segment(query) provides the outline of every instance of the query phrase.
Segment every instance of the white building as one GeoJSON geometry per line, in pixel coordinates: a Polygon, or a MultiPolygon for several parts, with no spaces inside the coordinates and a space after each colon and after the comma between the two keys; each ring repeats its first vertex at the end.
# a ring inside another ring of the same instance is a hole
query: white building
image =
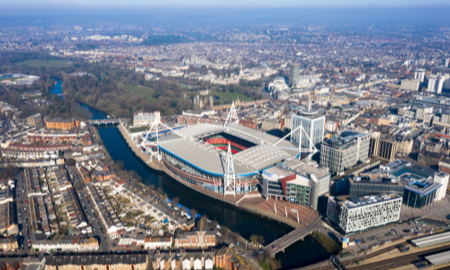
{"type": "Polygon", "coordinates": [[[292,114],[292,131],[301,125],[308,137],[303,133],[301,133],[300,129],[293,133],[290,141],[298,145],[301,137],[301,149],[312,149],[312,147],[319,144],[323,141],[325,125],[325,115],[321,115],[316,111],[311,110],[303,110],[296,114],[292,114]]]}
{"type": "Polygon", "coordinates": [[[160,122],[160,112],[158,111],[152,112],[154,113],[148,113],[144,112],[140,111],[142,112],[135,112],[133,116],[133,124],[134,126],[138,126],[151,125],[154,121],[160,122]]]}
{"type": "Polygon", "coordinates": [[[434,182],[441,184],[443,185],[438,189],[437,190],[434,201],[439,201],[445,197],[448,185],[449,177],[450,176],[446,173],[442,172],[439,172],[434,175],[434,182]]]}
{"type": "Polygon", "coordinates": [[[328,218],[339,225],[343,232],[347,234],[360,232],[386,225],[390,223],[396,222],[399,220],[403,198],[395,194],[374,195],[361,197],[351,197],[347,196],[337,197],[328,197],[327,216],[328,218]]]}

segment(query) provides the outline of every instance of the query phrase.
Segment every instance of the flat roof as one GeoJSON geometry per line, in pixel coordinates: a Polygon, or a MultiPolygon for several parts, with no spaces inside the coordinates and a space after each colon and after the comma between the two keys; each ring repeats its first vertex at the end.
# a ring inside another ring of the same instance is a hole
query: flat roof
{"type": "Polygon", "coordinates": [[[375,204],[392,200],[398,199],[402,199],[402,197],[401,197],[396,194],[380,194],[378,195],[356,196],[347,196],[349,195],[343,196],[335,197],[335,201],[340,205],[344,205],[348,208],[355,208],[363,206],[375,204]]]}
{"type": "Polygon", "coordinates": [[[450,242],[450,232],[442,232],[444,233],[435,234],[416,239],[411,240],[412,243],[420,248],[425,247],[431,246],[444,243],[450,242]]]}
{"type": "Polygon", "coordinates": [[[441,253],[428,256],[427,256],[424,258],[430,262],[430,263],[434,265],[438,265],[450,262],[450,251],[446,251],[441,253]]]}

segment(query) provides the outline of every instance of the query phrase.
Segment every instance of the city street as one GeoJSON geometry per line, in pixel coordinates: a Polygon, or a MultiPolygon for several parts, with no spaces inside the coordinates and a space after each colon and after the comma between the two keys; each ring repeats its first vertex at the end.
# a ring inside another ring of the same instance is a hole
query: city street
{"type": "Polygon", "coordinates": [[[23,176],[24,171],[22,169],[17,175],[17,182],[15,190],[16,190],[17,202],[16,207],[17,205],[17,220],[19,225],[21,235],[21,237],[19,233],[19,253],[23,253],[30,254],[30,247],[29,247],[31,231],[29,227],[29,215],[27,191],[27,187],[24,175],[23,176]]]}

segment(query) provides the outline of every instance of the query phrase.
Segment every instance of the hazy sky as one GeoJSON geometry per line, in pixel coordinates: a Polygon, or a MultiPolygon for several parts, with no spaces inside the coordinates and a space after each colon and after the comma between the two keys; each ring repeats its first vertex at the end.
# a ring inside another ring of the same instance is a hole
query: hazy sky
{"type": "Polygon", "coordinates": [[[127,7],[131,8],[154,7],[209,7],[207,8],[220,7],[236,8],[243,7],[249,8],[278,7],[365,7],[409,7],[432,6],[450,6],[450,0],[77,0],[73,1],[63,0],[2,0],[1,4],[3,8],[42,8],[51,6],[56,7],[100,8],[114,8],[127,7]]]}

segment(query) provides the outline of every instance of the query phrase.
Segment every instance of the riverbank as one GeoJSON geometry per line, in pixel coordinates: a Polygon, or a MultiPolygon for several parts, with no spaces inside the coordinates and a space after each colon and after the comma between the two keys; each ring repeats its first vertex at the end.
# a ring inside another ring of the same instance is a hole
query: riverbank
{"type": "MultiPolygon", "coordinates": [[[[180,183],[198,192],[208,196],[216,200],[219,200],[242,210],[283,223],[293,228],[303,228],[308,225],[308,221],[314,219],[319,214],[312,210],[310,211],[314,214],[309,213],[303,223],[296,222],[295,219],[284,217],[281,211],[276,213],[269,208],[257,207],[266,201],[260,197],[257,203],[250,203],[256,199],[247,199],[242,195],[238,195],[231,197],[226,197],[197,185],[191,183],[181,178],[164,165],[164,163],[152,159],[147,155],[141,152],[130,137],[126,129],[123,125],[119,124],[118,127],[119,131],[132,151],[137,156],[148,166],[152,169],[165,172],[166,174],[180,183]]],[[[302,208],[302,206],[296,206],[294,207],[302,208]]]]}

